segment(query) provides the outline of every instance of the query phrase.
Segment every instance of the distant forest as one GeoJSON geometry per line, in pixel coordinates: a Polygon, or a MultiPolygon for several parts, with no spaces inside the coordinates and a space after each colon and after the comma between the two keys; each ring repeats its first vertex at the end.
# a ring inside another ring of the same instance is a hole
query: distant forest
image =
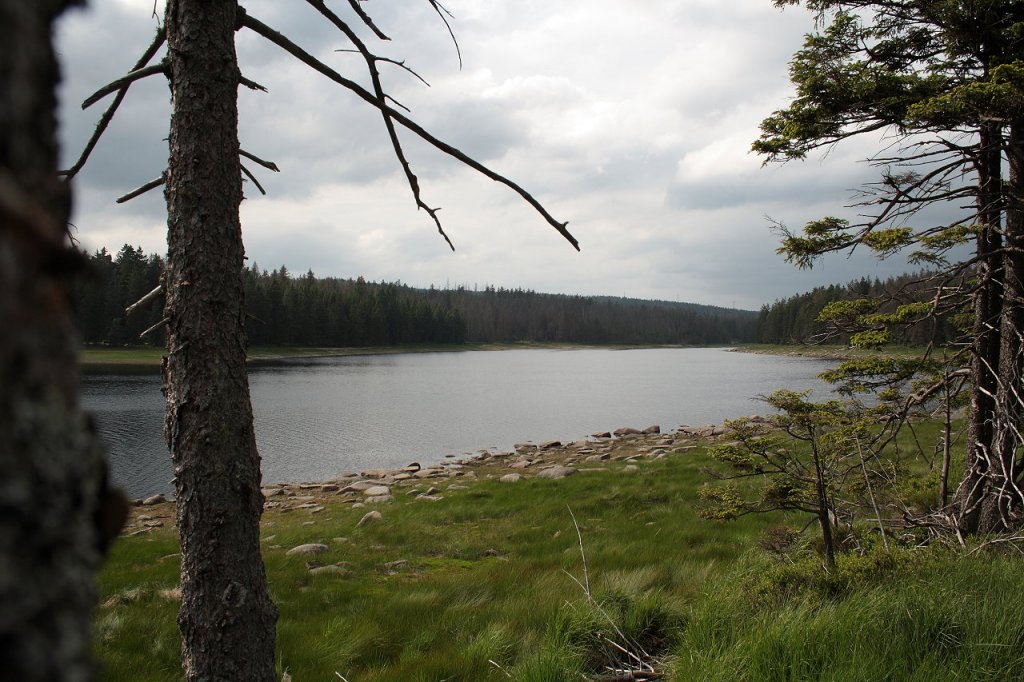
{"type": "MultiPolygon", "coordinates": [[[[897,276],[883,281],[864,278],[841,285],[837,284],[821,287],[763,306],[758,315],[756,325],[756,338],[759,343],[780,344],[796,344],[820,341],[828,331],[824,323],[817,320],[825,305],[834,301],[868,298],[892,299],[901,303],[917,302],[931,299],[935,291],[923,283],[929,278],[929,273],[921,272],[897,276]]],[[[901,328],[893,339],[897,344],[924,345],[933,340],[938,343],[947,343],[958,335],[948,319],[931,320],[901,328]]],[[[828,333],[828,343],[846,343],[849,337],[845,334],[828,333]]],[[[885,311],[896,306],[894,302],[882,307],[885,311]]]]}
{"type": "MultiPolygon", "coordinates": [[[[597,344],[713,344],[755,341],[757,313],[704,305],[608,297],[569,296],[487,286],[481,291],[465,287],[418,289],[398,283],[371,283],[362,279],[317,278],[311,271],[296,278],[283,267],[269,272],[255,264],[244,270],[247,329],[250,344],[334,347],[420,344],[546,342],[597,344]]],[[[124,309],[156,287],[164,267],[163,258],[126,245],[115,256],[103,248],[88,257],[87,274],[79,279],[72,294],[84,342],[110,345],[163,344],[163,333],[157,330],[140,340],[139,334],[159,323],[163,311],[155,304],[126,317],[124,309]]]]}

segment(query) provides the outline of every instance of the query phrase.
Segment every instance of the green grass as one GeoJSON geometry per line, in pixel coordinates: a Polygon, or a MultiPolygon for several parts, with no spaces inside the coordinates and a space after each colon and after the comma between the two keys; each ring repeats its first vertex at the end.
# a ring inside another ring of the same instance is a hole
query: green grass
{"type": "MultiPolygon", "coordinates": [[[[578,681],[622,657],[608,640],[655,655],[672,680],[881,680],[1012,679],[1022,674],[1024,574],[1017,559],[979,555],[965,558],[939,552],[904,551],[895,557],[842,557],[836,574],[824,578],[814,558],[781,564],[756,548],[754,541],[766,526],[799,520],[780,516],[748,517],[726,523],[698,519],[693,506],[709,460],[701,449],[642,463],[630,474],[617,462],[557,482],[531,478],[509,485],[487,478],[483,467],[476,482],[457,479],[462,489],[443,490],[441,502],[414,500],[397,488],[396,502],[380,508],[385,522],[355,528],[366,509],[353,509],[339,499],[320,513],[268,511],[263,520],[263,549],[272,595],[279,608],[277,664],[297,681],[337,679],[336,671],[352,682],[475,680],[578,681]],[[284,556],[288,548],[307,542],[325,542],[330,548],[315,563],[344,565],[342,574],[311,575],[305,558],[284,556]]],[[[100,577],[101,601],[94,640],[106,680],[179,680],[176,602],[163,592],[177,586],[177,544],[172,530],[161,528],[148,535],[120,539],[100,577]]]]}

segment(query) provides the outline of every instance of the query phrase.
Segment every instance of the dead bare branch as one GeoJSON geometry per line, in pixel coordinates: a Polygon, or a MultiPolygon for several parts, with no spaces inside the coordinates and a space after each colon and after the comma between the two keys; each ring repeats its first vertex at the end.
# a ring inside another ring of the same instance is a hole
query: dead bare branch
{"type": "Polygon", "coordinates": [[[116,199],[116,203],[120,204],[124,203],[153,189],[162,185],[166,182],[166,175],[163,173],[160,177],[148,182],[136,189],[116,199]]]}
{"type": "Polygon", "coordinates": [[[253,174],[248,170],[244,164],[239,164],[242,171],[254,184],[261,194],[265,196],[267,194],[265,190],[253,174]]]}
{"type": "Polygon", "coordinates": [[[155,324],[140,333],[139,336],[140,339],[168,324],[169,320],[170,319],[165,317],[155,324]]]}
{"type": "Polygon", "coordinates": [[[351,91],[368,103],[379,109],[389,117],[440,151],[456,159],[485,176],[511,189],[528,203],[578,251],[580,247],[577,240],[567,229],[567,223],[558,221],[528,192],[516,183],[485,166],[451,145],[440,140],[403,114],[387,105],[386,101],[378,98],[364,88],[325,65],[284,36],[248,14],[244,14],[240,21],[241,25],[253,31],[279,47],[324,76],[351,91]]]}
{"type": "MultiPolygon", "coordinates": [[[[128,89],[129,84],[119,91],[98,122],[93,133],[75,164],[69,170],[58,172],[68,181],[73,178],[84,166],[99,140],[105,131],[125,96],[128,89]]],[[[164,28],[160,27],[150,45],[131,69],[135,71],[146,66],[164,43],[166,36],[164,28]]]]}
{"type": "Polygon", "coordinates": [[[359,3],[360,0],[349,0],[349,3],[353,10],[367,27],[371,29],[378,38],[382,40],[388,41],[391,39],[386,35],[377,27],[369,16],[364,12],[359,3]]]}
{"type": "Polygon", "coordinates": [[[102,87],[84,101],[81,106],[83,110],[94,104],[108,95],[118,91],[125,90],[128,86],[137,81],[150,76],[160,74],[166,75],[167,71],[165,63],[161,63],[134,70],[122,77],[102,87]]]}
{"type": "Polygon", "coordinates": [[[255,91],[268,92],[267,88],[256,82],[244,77],[239,77],[239,83],[250,89],[255,91]]]}
{"type": "Polygon", "coordinates": [[[446,27],[456,49],[460,71],[463,65],[460,47],[449,22],[447,18],[453,16],[449,10],[440,4],[439,0],[428,0],[446,27]]]}
{"type": "Polygon", "coordinates": [[[125,315],[128,316],[132,315],[137,309],[144,306],[157,298],[157,296],[163,292],[162,284],[158,286],[125,309],[125,315]]]}
{"type": "Polygon", "coordinates": [[[244,150],[240,149],[238,154],[274,172],[280,172],[280,170],[274,162],[266,161],[244,150]]]}

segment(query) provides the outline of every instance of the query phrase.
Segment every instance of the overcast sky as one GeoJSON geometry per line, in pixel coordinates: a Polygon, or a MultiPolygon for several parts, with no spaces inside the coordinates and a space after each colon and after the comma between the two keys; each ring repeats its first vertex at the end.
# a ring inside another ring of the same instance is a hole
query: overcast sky
{"type": "MultiPolygon", "coordinates": [[[[241,147],[280,166],[279,175],[252,166],[268,197],[246,182],[241,221],[249,260],[268,270],[284,265],[292,272],[429,285],[521,287],[549,293],[598,294],[686,301],[752,309],[820,284],[846,281],[864,274],[885,277],[906,267],[865,257],[831,257],[811,271],[799,271],[779,258],[768,217],[796,227],[823,215],[844,215],[854,188],[875,175],[861,160],[872,150],[865,141],[805,161],[766,168],[749,150],[761,120],[793,97],[786,66],[814,19],[800,7],[779,11],[767,0],[446,0],[463,60],[426,0],[370,0],[362,4],[393,41],[370,43],[379,54],[407,61],[431,86],[390,65],[382,65],[386,88],[428,130],[525,187],[579,239],[582,251],[578,253],[518,196],[405,134],[402,138],[427,203],[437,207],[457,251],[451,253],[426,214],[417,210],[378,115],[361,101],[249,31],[238,32],[238,52],[243,74],[269,88],[269,94],[240,90],[241,147]]],[[[75,183],[77,235],[87,248],[118,250],[125,242],[162,255],[166,250],[165,210],[159,189],[121,206],[113,199],[159,175],[166,165],[169,97],[166,81],[156,76],[133,86],[111,127],[75,183]]],[[[59,24],[58,45],[64,69],[61,120],[66,165],[76,158],[109,99],[83,112],[78,106],[93,90],[125,73],[149,43],[157,25],[151,0],[91,0],[88,9],[70,12],[59,24]]],[[[347,41],[302,0],[249,0],[245,8],[339,71],[364,83],[360,59],[347,52],[347,41]]],[[[348,2],[329,0],[328,5],[350,19],[348,2]]]]}

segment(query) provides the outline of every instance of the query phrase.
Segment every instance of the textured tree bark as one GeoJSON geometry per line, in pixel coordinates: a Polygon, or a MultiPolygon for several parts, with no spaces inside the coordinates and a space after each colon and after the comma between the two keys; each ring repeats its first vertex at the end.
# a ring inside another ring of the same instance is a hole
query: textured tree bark
{"type": "Polygon", "coordinates": [[[60,76],[51,44],[51,24],[69,3],[65,0],[0,0],[0,321],[0,627],[0,677],[12,680],[89,680],[95,671],[89,658],[90,622],[95,600],[94,575],[101,559],[100,537],[95,524],[104,487],[104,460],[101,447],[77,404],[77,344],[68,304],[68,283],[77,261],[63,239],[70,204],[66,186],[56,176],[57,151],[54,89],[60,76]]]}
{"type": "Polygon", "coordinates": [[[989,474],[992,459],[1000,344],[1000,316],[1002,305],[1002,272],[999,252],[1001,248],[1002,182],[1000,132],[997,124],[983,124],[980,131],[978,212],[981,218],[982,231],[977,238],[977,289],[974,295],[972,341],[970,369],[972,387],[964,475],[954,499],[955,514],[961,531],[970,535],[982,529],[982,509],[985,499],[991,492],[989,474]]]}
{"type": "Polygon", "coordinates": [[[1022,443],[1021,427],[1024,371],[1024,258],[1024,127],[1015,124],[1010,127],[1007,154],[1009,161],[1005,211],[1004,246],[1006,250],[1002,267],[1002,309],[1000,319],[1000,342],[993,433],[993,450],[986,482],[988,492],[980,510],[978,531],[983,533],[1009,530],[1016,525],[1024,500],[1018,486],[1021,470],[1018,460],[1022,443]]]}
{"type": "Polygon", "coordinates": [[[276,609],[269,596],[259,546],[259,523],[263,500],[260,488],[260,461],[256,447],[246,370],[242,273],[244,255],[238,209],[242,197],[237,126],[237,88],[240,77],[234,47],[237,8],[234,0],[170,0],[165,11],[173,111],[170,135],[170,155],[165,192],[168,210],[168,265],[165,277],[168,353],[164,363],[164,389],[167,403],[165,432],[175,469],[181,551],[182,602],[179,617],[184,672],[188,680],[274,680],[276,609]]]}

